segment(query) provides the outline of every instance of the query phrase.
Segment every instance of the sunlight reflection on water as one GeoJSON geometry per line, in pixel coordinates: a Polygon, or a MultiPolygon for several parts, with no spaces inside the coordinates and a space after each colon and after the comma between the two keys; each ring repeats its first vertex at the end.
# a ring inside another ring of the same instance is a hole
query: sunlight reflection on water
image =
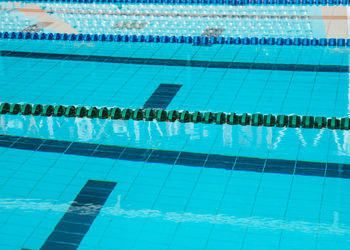
{"type": "MultiPolygon", "coordinates": [[[[237,217],[232,215],[222,214],[202,214],[187,212],[163,212],[159,210],[148,209],[128,210],[121,208],[120,203],[120,195],[116,206],[103,207],[100,212],[101,216],[119,217],[118,216],[131,219],[136,218],[156,218],[176,223],[182,222],[203,223],[228,225],[240,227],[246,227],[249,223],[249,227],[258,229],[295,231],[305,233],[309,233],[314,234],[316,231],[320,234],[343,235],[350,235],[350,227],[339,224],[337,215],[333,224],[323,223],[316,223],[304,221],[292,221],[270,218],[263,218],[258,216],[250,217],[237,217]]],[[[19,209],[29,213],[37,211],[43,211],[66,212],[71,203],[59,203],[54,200],[26,199],[0,199],[0,209],[7,210],[19,209]]],[[[85,206],[81,206],[74,211],[69,211],[72,212],[87,215],[96,213],[96,209],[101,208],[93,205],[87,205],[85,206]]]]}

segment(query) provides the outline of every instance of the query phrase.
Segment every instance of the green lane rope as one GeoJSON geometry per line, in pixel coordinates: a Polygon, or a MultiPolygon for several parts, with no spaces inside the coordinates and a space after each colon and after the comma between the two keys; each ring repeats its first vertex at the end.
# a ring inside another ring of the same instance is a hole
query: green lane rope
{"type": "Polygon", "coordinates": [[[142,120],[150,121],[154,120],[161,121],[188,123],[190,122],[195,123],[240,125],[245,126],[249,125],[254,126],[280,127],[303,128],[314,128],[321,129],[325,128],[332,129],[350,130],[350,117],[345,117],[341,118],[333,117],[329,118],[325,117],[301,116],[295,115],[285,115],[263,114],[258,113],[254,114],[245,113],[241,114],[220,112],[215,113],[211,112],[195,112],[171,110],[153,109],[135,109],[112,107],[91,107],[75,106],[53,105],[5,103],[0,103],[0,114],[11,114],[15,115],[19,114],[24,115],[43,116],[70,117],[110,119],[118,119],[127,120],[131,119],[139,121],[142,120]]]}

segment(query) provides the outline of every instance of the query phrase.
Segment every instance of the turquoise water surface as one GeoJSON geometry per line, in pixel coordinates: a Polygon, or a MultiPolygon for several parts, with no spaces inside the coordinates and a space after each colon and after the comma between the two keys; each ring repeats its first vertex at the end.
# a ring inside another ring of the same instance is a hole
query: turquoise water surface
{"type": "MultiPolygon", "coordinates": [[[[75,117],[53,117],[0,114],[0,249],[277,249],[350,249],[350,132],[345,130],[315,129],[215,124],[79,118],[75,117]]],[[[349,72],[340,72],[338,68],[349,67],[349,49],[333,47],[251,45],[221,45],[201,46],[188,44],[49,41],[0,39],[0,78],[0,102],[120,107],[133,109],[142,107],[150,98],[170,98],[166,110],[176,110],[324,116],[348,117],[350,110],[349,72]],[[175,66],[174,60],[194,60],[204,62],[248,63],[252,68],[175,66]],[[128,58],[119,63],[72,59],[74,55],[117,57],[128,58]],[[161,84],[176,84],[181,87],[170,97],[154,97],[154,93],[161,84]],[[258,64],[289,65],[284,70],[255,68],[258,64]],[[305,70],[306,65],[329,65],[333,71],[305,70]],[[164,64],[147,64],[148,59],[163,60],[164,64]],[[132,58],[143,58],[146,63],[132,63],[132,58]],[[55,59],[54,54],[64,54],[65,58],[55,59]]],[[[207,8],[216,13],[234,11],[239,14],[248,9],[246,14],[283,14],[282,10],[265,8],[211,6],[207,8]]],[[[1,11],[1,31],[19,31],[32,22],[15,23],[21,16],[12,11],[1,11]]],[[[68,14],[63,17],[82,32],[99,33],[109,31],[104,25],[83,25],[78,14],[68,14]]],[[[85,4],[66,5],[41,3],[40,6],[60,10],[79,10],[94,9],[93,5],[85,4]]],[[[312,15],[320,11],[315,6],[287,8],[286,14],[312,15]]],[[[195,10],[204,12],[200,5],[185,7],[159,5],[163,11],[185,13],[195,10]]],[[[293,27],[295,36],[309,37],[306,29],[293,27]]],[[[223,36],[247,35],[254,33],[226,30],[223,36]]],[[[97,9],[118,10],[118,5],[102,5],[97,9]]],[[[173,31],[178,35],[187,35],[192,29],[184,26],[182,31],[173,31]]],[[[276,36],[289,37],[284,31],[276,29],[276,36]]],[[[150,11],[146,3],[140,6],[139,12],[150,11]]],[[[145,29],[138,32],[157,34],[158,31],[145,29]]],[[[10,8],[14,4],[0,2],[0,6],[10,8]]],[[[126,12],[132,10],[136,5],[125,5],[126,12]]],[[[152,23],[157,27],[162,23],[152,23]]]]}

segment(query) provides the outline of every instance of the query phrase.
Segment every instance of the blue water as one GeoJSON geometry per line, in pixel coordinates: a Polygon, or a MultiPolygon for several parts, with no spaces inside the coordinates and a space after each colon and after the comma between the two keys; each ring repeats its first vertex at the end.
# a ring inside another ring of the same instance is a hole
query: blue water
{"type": "MultiPolygon", "coordinates": [[[[76,249],[320,249],[350,249],[350,178],[276,173],[254,171],[228,170],[221,168],[158,163],[151,163],[147,161],[112,159],[6,147],[0,137],[0,249],[40,249],[48,239],[88,180],[116,182],[115,186],[79,243],[71,243],[74,233],[55,242],[76,249]]],[[[122,107],[141,108],[161,83],[182,85],[166,109],[220,112],[290,114],[336,117],[348,117],[350,110],[349,73],[312,71],[215,68],[96,62],[0,56],[0,102],[122,107]]],[[[0,134],[14,136],[118,146],[130,148],[163,150],[265,159],[284,160],[291,162],[308,162],[350,164],[350,150],[349,131],[341,130],[215,125],[215,124],[53,117],[11,115],[0,115],[0,134]]],[[[270,63],[277,64],[349,66],[349,50],[345,48],[320,47],[229,45],[195,46],[191,44],[78,42],[15,40],[0,40],[0,50],[30,52],[109,56],[130,58],[173,59],[223,62],[270,63]]],[[[151,8],[148,4],[137,6],[139,12],[156,11],[195,13],[213,13],[315,15],[321,13],[317,6],[271,7],[178,6],[159,5],[151,8]]],[[[19,31],[33,23],[14,11],[1,11],[0,31],[19,31]]],[[[109,31],[108,16],[99,15],[107,21],[98,25],[86,25],[77,14],[61,17],[81,32],[99,33],[109,31]]],[[[121,10],[118,5],[60,4],[38,4],[56,10],[121,10]]],[[[311,35],[302,27],[305,23],[301,20],[294,22],[302,28],[292,27],[293,36],[310,37],[322,37],[325,30],[314,24],[311,35]]],[[[184,25],[172,31],[159,22],[151,24],[167,34],[188,35],[191,28],[184,25]]],[[[235,30],[231,26],[222,36],[253,36],[253,30],[235,30]]],[[[217,19],[213,24],[202,22],[192,35],[200,35],[204,27],[216,27],[217,19]]],[[[276,29],[276,36],[290,37],[286,31],[276,29]]],[[[127,11],[135,11],[135,5],[121,5],[127,11]]],[[[159,30],[145,29],[137,31],[156,34],[159,30]]],[[[2,8],[14,6],[8,3],[0,2],[2,8]]],[[[255,32],[262,37],[266,33],[255,32]]]]}

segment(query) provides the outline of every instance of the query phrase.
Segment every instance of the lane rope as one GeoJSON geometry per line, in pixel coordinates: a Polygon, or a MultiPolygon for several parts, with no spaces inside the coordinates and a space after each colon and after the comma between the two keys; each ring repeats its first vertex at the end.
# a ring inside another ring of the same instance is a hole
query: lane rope
{"type": "Polygon", "coordinates": [[[144,109],[139,108],[135,109],[112,107],[93,107],[75,106],[53,105],[6,103],[1,103],[0,108],[0,114],[27,115],[40,116],[71,117],[109,119],[116,119],[127,120],[131,119],[139,121],[143,120],[148,121],[156,120],[162,122],[166,121],[169,122],[219,124],[217,125],[227,124],[232,125],[278,127],[303,128],[312,128],[321,129],[325,128],[332,129],[350,130],[350,117],[345,117],[339,118],[335,117],[309,116],[274,114],[249,113],[237,114],[233,112],[229,113],[223,112],[202,112],[198,111],[194,112],[183,110],[144,109]]]}
{"type": "Polygon", "coordinates": [[[315,46],[350,47],[350,39],[340,38],[311,38],[284,38],[264,37],[260,38],[256,37],[221,37],[211,36],[213,37],[205,36],[175,36],[131,35],[109,34],[78,34],[56,33],[41,33],[19,32],[0,32],[0,39],[31,40],[46,40],[65,41],[106,42],[132,42],[155,43],[176,43],[200,45],[227,44],[236,45],[268,45],[291,46],[315,46]]]}

